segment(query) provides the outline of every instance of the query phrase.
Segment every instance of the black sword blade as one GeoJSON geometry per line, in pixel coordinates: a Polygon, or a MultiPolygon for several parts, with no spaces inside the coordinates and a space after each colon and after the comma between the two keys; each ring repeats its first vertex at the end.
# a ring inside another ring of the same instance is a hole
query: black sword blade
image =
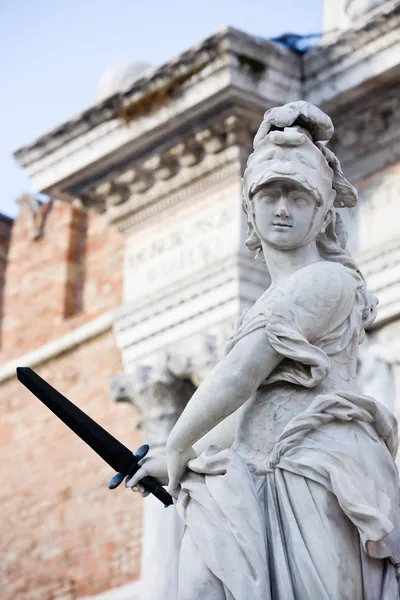
{"type": "MultiPolygon", "coordinates": [[[[147,453],[148,447],[142,456],[135,455],[126,447],[80,409],[49,384],[30,368],[24,367],[17,367],[17,379],[28,389],[106,462],[115,470],[119,472],[109,484],[112,489],[118,485],[126,475],[132,475],[139,470],[138,460],[147,453]]],[[[145,489],[153,494],[167,506],[172,504],[172,498],[155,478],[147,476],[140,481],[145,489]]],[[[140,450],[146,447],[142,446],[140,450]]]]}
{"type": "Polygon", "coordinates": [[[132,452],[97,423],[32,370],[25,367],[18,367],[17,376],[20,382],[27,388],[58,417],[116,471],[125,472],[129,467],[132,460],[132,452]]]}

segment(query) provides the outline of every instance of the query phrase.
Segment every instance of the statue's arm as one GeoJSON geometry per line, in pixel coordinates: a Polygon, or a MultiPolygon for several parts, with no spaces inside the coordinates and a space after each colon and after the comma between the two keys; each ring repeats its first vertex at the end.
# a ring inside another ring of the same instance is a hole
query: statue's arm
{"type": "Polygon", "coordinates": [[[193,446],[196,442],[244,404],[265,380],[281,360],[281,356],[271,347],[263,327],[250,333],[237,342],[231,351],[211,372],[194,394],[171,432],[167,442],[167,465],[169,481],[168,491],[176,498],[180,487],[180,483],[190,459],[197,455],[193,446]]]}
{"type": "Polygon", "coordinates": [[[172,449],[179,452],[186,452],[199,440],[243,405],[281,361],[281,357],[271,346],[262,327],[241,339],[224,359],[214,368],[195,392],[170,434],[167,444],[167,451],[172,449]]]}
{"type": "Polygon", "coordinates": [[[234,442],[236,427],[237,415],[236,411],[224,419],[216,426],[212,430],[207,433],[194,444],[193,447],[197,456],[200,454],[210,446],[215,445],[224,448],[230,448],[234,442]]]}
{"type": "MultiPolygon", "coordinates": [[[[211,445],[217,445],[224,448],[230,447],[234,439],[237,409],[241,407],[259,387],[283,358],[271,347],[263,327],[240,339],[230,352],[208,375],[192,397],[172,431],[167,441],[167,453],[170,457],[170,476],[172,473],[172,488],[176,487],[188,461],[211,445]]],[[[139,483],[145,475],[153,475],[166,484],[168,480],[166,457],[158,456],[141,460],[142,467],[127,483],[127,487],[132,487],[147,496],[139,483]]]]}

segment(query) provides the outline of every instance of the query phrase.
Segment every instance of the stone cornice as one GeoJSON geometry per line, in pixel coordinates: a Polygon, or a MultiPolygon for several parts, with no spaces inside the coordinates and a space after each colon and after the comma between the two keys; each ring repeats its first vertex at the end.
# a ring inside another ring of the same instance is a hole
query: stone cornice
{"type": "Polygon", "coordinates": [[[400,158],[400,109],[399,82],[385,87],[379,91],[370,94],[366,93],[365,97],[356,102],[350,102],[338,108],[336,112],[331,115],[335,126],[335,133],[329,146],[337,153],[346,174],[355,182],[397,162],[400,158]]]}
{"type": "Polygon", "coordinates": [[[60,192],[54,195],[59,199],[69,202],[78,201],[88,208],[101,213],[106,211],[109,222],[116,225],[123,231],[140,223],[155,213],[175,205],[184,197],[185,191],[189,186],[192,193],[230,176],[230,172],[235,169],[238,177],[251,149],[253,137],[262,114],[237,107],[230,107],[211,119],[195,126],[182,137],[160,147],[156,153],[142,155],[136,160],[126,161],[118,168],[85,186],[79,194],[73,195],[60,192]]]}
{"type": "MultiPolygon", "coordinates": [[[[160,67],[148,72],[129,89],[86,111],[16,153],[17,161],[28,170],[35,190],[54,195],[62,193],[78,196],[93,185],[107,184],[99,192],[99,198],[107,196],[110,205],[118,206],[126,201],[120,191],[127,186],[140,194],[151,187],[153,175],[147,179],[134,172],[125,174],[117,184],[108,185],[126,164],[148,163],[144,170],[155,175],[161,185],[173,178],[178,170],[195,166],[201,159],[201,152],[208,147],[210,152],[218,150],[218,136],[206,137],[209,118],[235,105],[260,117],[269,106],[304,97],[330,111],[358,96],[364,97],[367,80],[379,81],[384,76],[393,79],[398,60],[396,52],[400,19],[400,2],[391,0],[371,20],[343,33],[332,42],[318,45],[301,57],[281,44],[256,38],[230,28],[225,29],[160,67]],[[204,135],[187,140],[187,136],[199,122],[204,128],[204,135]],[[159,155],[154,157],[155,148],[159,155]]],[[[92,206],[101,207],[101,199],[92,206]]]]}
{"type": "Polygon", "coordinates": [[[306,78],[311,78],[316,76],[335,64],[339,64],[346,58],[353,57],[356,51],[362,49],[371,42],[383,37],[388,33],[397,29],[400,21],[400,3],[396,0],[391,0],[384,5],[379,12],[376,13],[373,18],[369,18],[356,27],[351,28],[341,33],[334,40],[329,43],[322,43],[309,50],[304,56],[304,65],[306,78]]]}
{"type": "Polygon", "coordinates": [[[151,361],[151,356],[163,348],[167,351],[176,344],[180,347],[185,339],[194,334],[222,323],[227,323],[229,330],[239,311],[238,287],[237,272],[238,268],[237,255],[232,254],[195,273],[142,298],[121,306],[115,316],[114,329],[118,348],[121,350],[125,367],[141,361],[145,357],[151,361]]]}
{"type": "Polygon", "coordinates": [[[207,127],[210,120],[215,119],[216,115],[225,113],[236,106],[241,106],[242,110],[255,116],[258,124],[266,108],[287,98],[290,92],[294,98],[299,98],[299,88],[295,74],[285,79],[279,72],[274,73],[268,69],[266,77],[258,83],[237,65],[222,67],[196,83],[192,84],[166,106],[145,118],[135,120],[129,127],[125,126],[119,120],[107,121],[89,132],[78,137],[27,166],[27,171],[31,178],[34,189],[52,195],[62,192],[75,196],[100,178],[112,177],[125,164],[131,164],[172,144],[176,145],[201,123],[201,127],[207,127]]]}
{"type": "Polygon", "coordinates": [[[194,132],[178,144],[165,149],[163,153],[153,155],[116,174],[114,178],[92,187],[79,197],[87,207],[95,207],[101,211],[106,210],[110,223],[117,224],[120,231],[133,227],[151,216],[176,204],[186,197],[189,187],[191,195],[230,176],[232,171],[240,178],[242,164],[250,151],[252,139],[256,126],[242,116],[232,114],[216,121],[208,127],[194,132]]]}
{"type": "Polygon", "coordinates": [[[154,70],[146,72],[146,75],[137,80],[130,89],[123,93],[116,94],[98,105],[92,107],[32,142],[15,151],[15,158],[20,165],[26,167],[33,162],[38,160],[76,138],[108,122],[118,119],[129,121],[133,118],[150,114],[153,110],[157,110],[186,85],[189,81],[193,83],[209,74],[207,70],[212,63],[226,56],[235,57],[242,72],[250,72],[256,77],[261,77],[264,66],[279,70],[289,80],[299,72],[299,59],[293,52],[277,43],[248,35],[235,29],[227,27],[154,70]],[[146,109],[146,98],[151,102],[146,109]],[[158,98],[163,95],[163,102],[158,98]]]}
{"type": "Polygon", "coordinates": [[[396,0],[391,0],[383,4],[379,12],[372,15],[366,20],[342,33],[329,43],[322,43],[312,48],[304,57],[304,98],[315,104],[323,105],[326,110],[331,111],[339,102],[346,101],[349,96],[355,97],[362,96],[365,91],[365,86],[372,81],[378,81],[393,68],[397,68],[400,42],[398,33],[400,25],[400,2],[396,0]]]}
{"type": "Polygon", "coordinates": [[[240,177],[239,153],[237,148],[230,148],[218,156],[218,160],[206,160],[197,169],[184,174],[168,186],[157,187],[149,195],[145,195],[140,202],[127,205],[126,215],[110,215],[110,222],[116,223],[120,232],[135,228],[156,214],[158,215],[184,201],[190,196],[197,194],[232,177],[240,177]]]}

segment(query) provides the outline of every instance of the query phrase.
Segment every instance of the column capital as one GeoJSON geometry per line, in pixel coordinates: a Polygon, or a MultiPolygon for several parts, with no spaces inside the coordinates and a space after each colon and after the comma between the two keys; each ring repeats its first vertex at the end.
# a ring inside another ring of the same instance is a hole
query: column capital
{"type": "Polygon", "coordinates": [[[220,352],[215,336],[203,334],[171,348],[167,351],[160,353],[154,361],[138,364],[131,372],[114,375],[110,380],[110,394],[114,401],[131,402],[138,409],[140,416],[139,426],[143,433],[143,441],[149,444],[153,450],[161,449],[165,446],[169,433],[192,395],[205,376],[218,361],[220,352]]]}
{"type": "Polygon", "coordinates": [[[113,376],[110,382],[110,391],[112,398],[116,401],[128,401],[135,405],[139,412],[140,416],[138,427],[142,430],[144,442],[150,445],[153,453],[163,449],[166,443],[169,433],[195,389],[191,381],[182,377],[177,377],[171,370],[169,364],[169,357],[166,353],[159,357],[156,364],[150,365],[140,364],[130,373],[124,373],[113,376]]]}

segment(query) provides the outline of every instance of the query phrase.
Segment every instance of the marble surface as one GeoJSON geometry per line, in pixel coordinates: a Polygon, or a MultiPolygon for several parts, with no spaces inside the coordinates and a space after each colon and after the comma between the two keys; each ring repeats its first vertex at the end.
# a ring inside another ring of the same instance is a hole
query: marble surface
{"type": "MultiPolygon", "coordinates": [[[[387,407],[359,391],[356,380],[358,347],[376,316],[376,298],[368,292],[364,279],[346,249],[346,233],[336,209],[356,206],[357,192],[345,178],[337,158],[326,146],[334,129],[328,116],[304,101],[268,110],[259,129],[243,178],[243,206],[248,220],[248,247],[269,272],[272,284],[236,323],[224,357],[201,382],[168,437],[163,468],[184,527],[179,566],[179,600],[254,600],[294,600],[300,598],[339,600],[392,600],[399,598],[400,528],[399,481],[395,460],[398,443],[396,419],[387,407]]],[[[127,485],[141,491],[140,478],[147,473],[160,475],[160,458],[149,460],[127,485]]]]}

